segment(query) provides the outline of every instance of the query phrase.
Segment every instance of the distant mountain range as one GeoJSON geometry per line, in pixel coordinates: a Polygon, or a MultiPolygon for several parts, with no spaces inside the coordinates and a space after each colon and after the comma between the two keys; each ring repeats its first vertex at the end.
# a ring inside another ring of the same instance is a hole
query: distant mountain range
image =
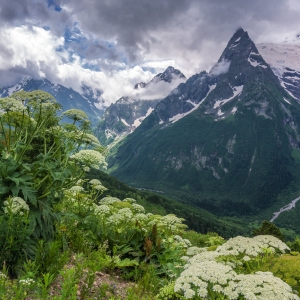
{"type": "MultiPolygon", "coordinates": [[[[300,191],[300,98],[298,98],[298,70],[294,63],[294,70],[285,63],[281,63],[282,71],[274,74],[278,65],[275,59],[270,66],[262,56],[253,42],[243,29],[239,29],[230,40],[219,60],[208,73],[204,71],[194,75],[171,92],[168,96],[158,103],[152,112],[146,117],[138,128],[114,147],[109,157],[109,172],[124,182],[134,186],[163,191],[168,195],[220,215],[256,215],[288,201],[295,193],[300,191]]],[[[262,44],[261,48],[267,53],[268,46],[262,44]]]]}
{"type": "Polygon", "coordinates": [[[159,90],[162,90],[163,94],[170,92],[179,84],[186,81],[186,77],[178,70],[170,66],[162,73],[157,74],[150,82],[146,83],[142,82],[135,85],[134,89],[135,94],[131,96],[126,96],[122,97],[113,104],[110,105],[106,110],[100,122],[95,131],[96,134],[102,144],[107,146],[111,144],[119,141],[129,134],[133,132],[153,110],[157,103],[161,101],[163,97],[160,95],[159,90]]]}
{"type": "Polygon", "coordinates": [[[92,126],[96,126],[105,110],[97,108],[97,100],[95,96],[100,96],[98,95],[94,95],[90,89],[85,86],[83,94],[80,94],[72,89],[67,88],[59,84],[52,84],[49,80],[45,79],[41,80],[37,80],[30,77],[24,77],[20,82],[12,86],[0,89],[0,97],[6,97],[10,96],[13,92],[21,90],[30,91],[39,89],[47,92],[54,96],[58,103],[62,105],[64,111],[73,108],[80,109],[86,112],[92,124],[92,126]]]}

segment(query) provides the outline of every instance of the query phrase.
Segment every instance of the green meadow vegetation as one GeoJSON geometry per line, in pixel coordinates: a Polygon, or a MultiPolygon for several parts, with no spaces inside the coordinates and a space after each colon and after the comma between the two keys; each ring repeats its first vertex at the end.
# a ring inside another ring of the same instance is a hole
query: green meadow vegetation
{"type": "Polygon", "coordinates": [[[250,229],[241,221],[228,218],[220,219],[200,209],[185,205],[147,191],[139,191],[124,185],[98,170],[107,166],[104,158],[105,150],[92,133],[86,113],[72,108],[58,117],[61,107],[50,94],[41,91],[27,92],[15,92],[10,98],[0,98],[0,299],[159,299],[299,299],[300,285],[300,239],[296,238],[285,245],[281,232],[275,225],[265,222],[253,232],[254,237],[250,237],[250,229]],[[71,123],[60,123],[62,117],[68,117],[71,123]]]}

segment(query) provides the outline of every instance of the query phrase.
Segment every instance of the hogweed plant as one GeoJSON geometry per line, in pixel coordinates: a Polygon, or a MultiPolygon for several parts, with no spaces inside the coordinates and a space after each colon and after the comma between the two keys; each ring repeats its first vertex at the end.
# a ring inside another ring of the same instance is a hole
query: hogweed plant
{"type": "MultiPolygon", "coordinates": [[[[6,98],[0,98],[0,206],[3,207],[10,197],[23,200],[16,205],[23,203],[24,207],[28,207],[28,225],[31,231],[29,235],[34,239],[42,238],[46,239],[53,238],[55,233],[55,223],[59,218],[59,213],[54,210],[54,206],[63,196],[63,190],[72,186],[83,176],[88,168],[104,166],[105,162],[102,154],[95,150],[100,148],[100,144],[90,131],[89,123],[85,114],[78,110],[67,111],[63,114],[73,120],[73,124],[60,124],[58,113],[61,107],[50,94],[42,91],[35,91],[31,92],[19,91],[6,98]]],[[[0,223],[5,222],[6,217],[5,212],[0,211],[0,223]]],[[[0,250],[4,247],[5,239],[0,240],[0,250]]],[[[16,231],[14,240],[18,240],[18,232],[16,231]]],[[[23,218],[20,214],[14,215],[19,218],[23,218]]],[[[0,266],[5,258],[1,257],[0,266]]]]}
{"type": "Polygon", "coordinates": [[[300,299],[293,291],[289,285],[269,272],[264,272],[258,271],[254,273],[246,274],[253,271],[248,267],[243,270],[242,265],[258,258],[262,259],[268,255],[272,255],[275,253],[283,253],[289,250],[288,246],[278,239],[272,236],[257,236],[252,238],[237,237],[229,240],[214,251],[198,251],[195,247],[188,249],[187,253],[198,253],[191,257],[182,257],[186,262],[184,269],[185,269],[175,281],[174,292],[180,294],[186,299],[267,299],[300,299]]]}

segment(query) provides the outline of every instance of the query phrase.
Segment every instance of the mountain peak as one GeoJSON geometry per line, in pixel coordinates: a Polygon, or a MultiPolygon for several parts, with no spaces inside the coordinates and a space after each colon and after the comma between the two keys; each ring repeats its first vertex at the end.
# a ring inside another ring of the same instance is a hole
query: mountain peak
{"type": "Polygon", "coordinates": [[[179,70],[174,68],[173,66],[169,66],[163,73],[158,73],[151,81],[147,83],[141,82],[136,84],[134,88],[135,89],[141,89],[146,88],[150,85],[149,84],[157,83],[163,81],[170,83],[175,79],[186,79],[185,75],[179,70]]]}
{"type": "Polygon", "coordinates": [[[150,82],[151,83],[155,83],[160,81],[164,81],[170,83],[175,79],[181,79],[179,78],[186,79],[185,75],[179,70],[171,66],[170,66],[162,73],[157,74],[150,82]]]}

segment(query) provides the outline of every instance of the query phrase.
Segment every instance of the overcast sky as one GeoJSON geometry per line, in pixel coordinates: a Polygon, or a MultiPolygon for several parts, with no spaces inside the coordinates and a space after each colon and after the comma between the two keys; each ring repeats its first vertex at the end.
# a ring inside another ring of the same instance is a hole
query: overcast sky
{"type": "Polygon", "coordinates": [[[129,92],[136,83],[150,81],[154,75],[171,65],[179,69],[188,77],[203,70],[208,71],[218,59],[227,43],[236,30],[241,27],[249,33],[251,39],[256,43],[281,41],[287,36],[300,34],[300,0],[159,0],[0,0],[0,86],[15,84],[22,76],[29,75],[35,78],[46,78],[55,83],[60,83],[79,92],[83,84],[102,91],[101,100],[107,105],[129,92]]]}

